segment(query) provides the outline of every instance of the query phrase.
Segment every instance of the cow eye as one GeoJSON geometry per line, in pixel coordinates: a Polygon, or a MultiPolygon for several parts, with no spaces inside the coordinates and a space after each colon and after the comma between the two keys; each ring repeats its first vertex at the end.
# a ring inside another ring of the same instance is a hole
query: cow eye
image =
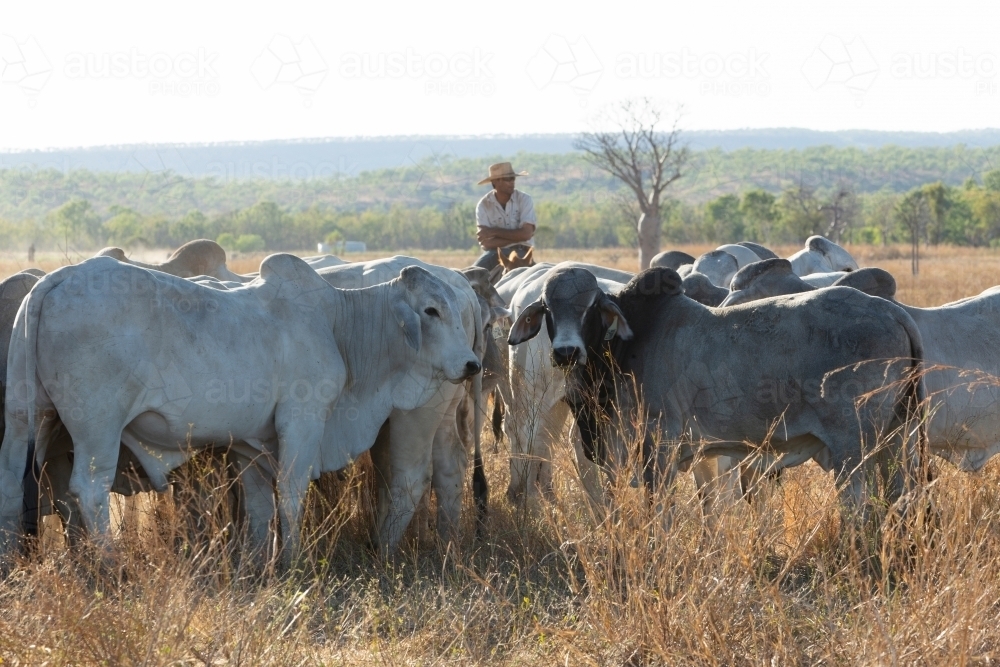
{"type": "Polygon", "coordinates": [[[440,318],[440,314],[436,308],[432,307],[427,307],[424,311],[428,316],[440,318]]]}

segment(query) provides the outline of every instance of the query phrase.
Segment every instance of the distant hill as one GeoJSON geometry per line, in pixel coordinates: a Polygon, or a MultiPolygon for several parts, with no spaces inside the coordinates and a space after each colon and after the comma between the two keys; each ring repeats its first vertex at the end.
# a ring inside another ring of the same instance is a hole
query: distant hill
{"type": "MultiPolygon", "coordinates": [[[[181,177],[214,176],[223,180],[246,179],[302,180],[352,177],[366,171],[406,168],[450,158],[471,160],[513,156],[517,154],[549,155],[573,153],[573,134],[511,136],[424,136],[357,138],[327,138],[237,143],[140,145],[73,148],[38,151],[0,151],[0,169],[36,170],[53,169],[65,173],[74,170],[122,174],[172,172],[181,177]]],[[[971,130],[948,133],[892,132],[857,130],[829,132],[792,128],[711,131],[683,132],[683,138],[694,151],[719,150],[726,152],[744,149],[767,150],[800,150],[822,147],[869,149],[896,146],[904,148],[944,148],[962,145],[973,149],[1000,146],[1000,129],[971,130]]]]}

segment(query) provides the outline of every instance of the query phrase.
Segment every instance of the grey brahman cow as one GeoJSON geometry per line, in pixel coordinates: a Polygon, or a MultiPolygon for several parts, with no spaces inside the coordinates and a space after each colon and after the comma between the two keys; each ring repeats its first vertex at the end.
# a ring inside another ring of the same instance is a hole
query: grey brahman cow
{"type": "Polygon", "coordinates": [[[866,502],[873,481],[881,478],[890,504],[919,482],[922,446],[919,427],[909,430],[910,419],[919,425],[925,391],[919,369],[923,353],[921,336],[912,318],[899,306],[848,288],[833,288],[722,309],[707,308],[683,295],[680,277],[670,269],[654,269],[640,274],[616,294],[605,291],[590,272],[569,268],[549,271],[538,299],[519,312],[509,334],[511,346],[536,338],[545,322],[551,342],[552,364],[568,371],[566,393],[587,449],[606,466],[621,465],[628,442],[640,441],[647,483],[653,487],[672,478],[678,461],[685,464],[700,455],[761,456],[777,469],[813,459],[835,474],[846,510],[859,519],[874,518],[872,504],[866,502]],[[636,399],[635,388],[642,392],[642,405],[636,399]]]}

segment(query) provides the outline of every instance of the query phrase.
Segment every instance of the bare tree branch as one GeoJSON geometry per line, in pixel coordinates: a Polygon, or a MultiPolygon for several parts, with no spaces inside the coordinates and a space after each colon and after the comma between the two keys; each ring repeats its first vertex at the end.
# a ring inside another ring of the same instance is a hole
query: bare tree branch
{"type": "Polygon", "coordinates": [[[679,109],[669,130],[665,132],[661,129],[664,113],[649,97],[636,100],[627,100],[607,110],[600,119],[603,123],[603,128],[581,134],[574,143],[575,148],[583,152],[585,160],[623,182],[633,193],[640,212],[637,223],[640,269],[648,268],[649,262],[659,249],[663,194],[669,186],[682,177],[689,155],[688,148],[679,146],[679,109]]]}

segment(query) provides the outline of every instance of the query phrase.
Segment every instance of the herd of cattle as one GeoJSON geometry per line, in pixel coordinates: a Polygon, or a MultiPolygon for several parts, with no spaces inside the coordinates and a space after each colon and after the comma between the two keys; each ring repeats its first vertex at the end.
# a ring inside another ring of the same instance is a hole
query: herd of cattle
{"type": "Polygon", "coordinates": [[[257,556],[296,557],[307,486],[324,472],[341,470],[369,450],[379,483],[375,540],[386,553],[396,547],[428,488],[437,496],[437,530],[444,540],[457,539],[471,449],[476,509],[485,513],[487,492],[479,439],[488,396],[492,396],[511,452],[508,498],[517,504],[551,492],[551,450],[572,415],[576,459],[583,484],[595,505],[605,504],[605,485],[637,454],[642,482],[654,488],[690,467],[707,505],[738,497],[765,473],[812,460],[838,477],[844,508],[864,522],[921,483],[927,449],[966,470],[978,470],[998,449],[1000,430],[996,377],[1000,377],[1000,287],[938,308],[913,308],[895,302],[895,281],[882,269],[861,269],[844,249],[819,236],[787,260],[754,243],[729,244],[697,258],[676,251],[662,254],[640,275],[583,263],[453,270],[403,256],[352,264],[330,256],[270,255],[253,276],[229,271],[224,251],[212,241],[191,241],[160,266],[131,262],[119,248],[49,274],[30,269],[0,282],[0,357],[4,418],[0,462],[0,558],[10,554],[46,513],[59,513],[70,541],[110,539],[110,492],[167,491],[175,471],[200,449],[225,448],[239,492],[240,521],[257,556]],[[868,502],[876,488],[885,494],[884,503],[868,502]]]}

